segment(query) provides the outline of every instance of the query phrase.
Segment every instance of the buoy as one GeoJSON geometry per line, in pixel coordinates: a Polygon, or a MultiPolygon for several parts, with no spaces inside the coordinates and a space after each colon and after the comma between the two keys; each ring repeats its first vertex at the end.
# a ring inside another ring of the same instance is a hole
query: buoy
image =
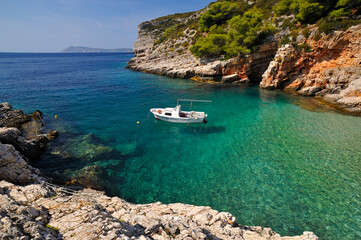
{"type": "Polygon", "coordinates": [[[137,125],[138,124],[141,122],[137,121],[137,125]]]}
{"type": "Polygon", "coordinates": [[[57,117],[59,116],[55,115],[55,119],[59,118],[57,117]]]}

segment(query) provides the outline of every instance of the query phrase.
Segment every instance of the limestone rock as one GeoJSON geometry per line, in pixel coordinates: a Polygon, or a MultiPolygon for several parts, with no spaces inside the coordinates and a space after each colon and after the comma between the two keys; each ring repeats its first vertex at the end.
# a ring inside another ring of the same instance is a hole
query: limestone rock
{"type": "Polygon", "coordinates": [[[10,104],[5,102],[6,103],[0,103],[0,127],[18,127],[22,124],[27,122],[31,120],[31,117],[25,114],[20,110],[13,110],[11,105],[10,104]]]}
{"type": "Polygon", "coordinates": [[[22,184],[31,183],[35,181],[39,178],[38,173],[39,175],[40,171],[30,166],[27,162],[13,146],[8,144],[2,144],[0,141],[0,180],[4,180],[12,182],[18,184],[22,184]]]}
{"type": "Polygon", "coordinates": [[[16,128],[7,128],[3,127],[5,128],[0,128],[0,140],[2,143],[11,144],[22,154],[31,159],[35,159],[40,156],[41,153],[46,149],[46,145],[49,140],[46,135],[42,135],[35,137],[37,138],[30,139],[26,139],[26,138],[22,136],[21,131],[16,128]]]}
{"type": "Polygon", "coordinates": [[[13,145],[19,152],[28,158],[32,160],[38,158],[43,151],[47,148],[47,142],[57,136],[57,131],[53,132],[48,135],[41,132],[42,127],[44,123],[42,120],[42,113],[37,109],[33,114],[33,118],[36,120],[31,120],[31,117],[25,114],[20,110],[13,110],[11,105],[8,103],[0,103],[0,142],[13,145]]]}
{"type": "MultiPolygon", "coordinates": [[[[131,59],[128,63],[128,68],[138,71],[142,71],[177,78],[190,78],[205,82],[230,83],[241,83],[237,81],[243,78],[242,84],[247,79],[255,79],[257,80],[261,78],[261,73],[266,70],[269,62],[273,57],[277,49],[277,44],[271,39],[268,43],[261,45],[258,51],[243,58],[238,57],[227,60],[209,59],[198,59],[192,55],[189,49],[195,35],[195,31],[187,28],[180,37],[165,41],[159,44],[157,42],[160,38],[166,29],[161,26],[167,23],[167,17],[141,23],[138,27],[138,38],[134,45],[135,58],[131,59]]],[[[191,21],[198,17],[201,11],[198,11],[186,18],[179,18],[171,21],[182,22],[191,21]]]]}
{"type": "Polygon", "coordinates": [[[41,111],[40,110],[36,110],[32,115],[32,119],[36,120],[37,121],[42,121],[43,120],[42,117],[43,115],[41,111]]]}
{"type": "Polygon", "coordinates": [[[71,194],[64,194],[66,189],[46,184],[34,184],[24,187],[17,186],[1,180],[0,185],[0,211],[2,215],[0,226],[7,230],[0,233],[0,238],[19,238],[23,236],[30,238],[45,239],[55,239],[60,236],[64,239],[186,239],[242,239],[246,240],[255,239],[284,240],[288,239],[299,240],[315,240],[319,238],[311,232],[304,232],[302,236],[288,237],[282,237],[269,228],[241,226],[230,213],[216,211],[210,208],[177,203],[166,205],[161,203],[145,204],[131,204],[117,197],[109,197],[98,191],[87,189],[71,194]]]}
{"type": "Polygon", "coordinates": [[[300,51],[289,45],[286,45],[278,49],[273,61],[271,61],[267,69],[264,73],[260,85],[262,88],[275,89],[283,89],[289,91],[296,91],[301,94],[321,97],[325,100],[338,105],[348,112],[357,113],[361,113],[361,69],[360,65],[361,61],[361,24],[349,28],[347,31],[336,31],[328,35],[324,35],[316,42],[312,33],[308,39],[300,40],[299,44],[306,43],[311,47],[311,52],[300,51]]]}

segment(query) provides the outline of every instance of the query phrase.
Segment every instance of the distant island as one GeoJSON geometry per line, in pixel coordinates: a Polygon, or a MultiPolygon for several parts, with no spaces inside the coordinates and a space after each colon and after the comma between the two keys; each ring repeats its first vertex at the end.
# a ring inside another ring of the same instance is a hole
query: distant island
{"type": "Polygon", "coordinates": [[[60,52],[65,53],[93,53],[110,52],[133,52],[133,49],[131,48],[122,48],[110,49],[94,48],[79,46],[71,46],[60,52]]]}

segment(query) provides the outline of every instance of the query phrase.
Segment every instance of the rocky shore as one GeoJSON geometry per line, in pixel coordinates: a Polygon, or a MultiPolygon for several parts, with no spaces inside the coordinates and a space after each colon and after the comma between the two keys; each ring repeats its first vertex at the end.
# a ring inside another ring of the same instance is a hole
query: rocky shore
{"type": "MultiPolygon", "coordinates": [[[[277,50],[277,43],[271,38],[254,53],[244,58],[233,58],[228,60],[208,59],[199,59],[193,56],[189,50],[189,47],[196,33],[194,30],[187,29],[183,32],[182,36],[176,39],[166,41],[160,44],[155,44],[160,36],[161,26],[165,24],[167,20],[162,18],[142,23],[138,27],[138,38],[134,45],[134,49],[135,57],[129,61],[128,68],[136,71],[140,71],[177,78],[191,78],[198,81],[213,83],[224,83],[241,84],[250,82],[253,79],[262,79],[262,74],[267,68],[269,63],[273,58],[277,50]],[[159,31],[153,30],[158,29],[159,31]]],[[[199,16],[204,9],[193,14],[187,18],[173,18],[174,24],[185,23],[190,22],[199,16]]]]}
{"type": "Polygon", "coordinates": [[[287,237],[282,237],[269,228],[241,226],[230,213],[216,211],[208,207],[201,207],[178,203],[166,205],[161,203],[145,204],[131,204],[117,197],[108,197],[102,192],[84,188],[64,187],[54,185],[37,169],[31,166],[30,160],[46,148],[46,143],[57,135],[55,131],[46,134],[39,132],[32,135],[30,129],[39,130],[42,124],[40,111],[36,111],[32,116],[26,115],[20,110],[15,110],[7,103],[1,103],[0,108],[0,226],[0,239],[141,239],[265,239],[294,239],[310,240],[319,239],[311,232],[304,232],[301,236],[287,237]],[[30,128],[30,123],[34,128],[30,128]]]}
{"type": "Polygon", "coordinates": [[[336,31],[331,34],[322,36],[319,40],[315,41],[316,28],[311,29],[310,35],[307,39],[299,34],[298,44],[310,48],[306,51],[300,51],[288,44],[278,49],[273,61],[271,61],[268,68],[263,75],[260,87],[270,89],[281,89],[288,92],[296,92],[303,95],[312,96],[316,96],[324,100],[337,105],[346,111],[353,113],[361,113],[361,25],[357,25],[350,28],[346,31],[336,31]]]}
{"type": "MultiPolygon", "coordinates": [[[[354,26],[345,31],[334,31],[320,36],[317,32],[318,28],[316,25],[309,25],[306,36],[300,31],[294,42],[293,46],[289,44],[277,45],[285,35],[290,33],[287,29],[265,39],[263,44],[259,46],[255,52],[244,57],[237,57],[226,60],[218,59],[199,59],[192,55],[189,48],[194,40],[196,31],[189,29],[184,30],[181,36],[158,43],[160,37],[165,30],[159,26],[165,25],[166,19],[160,18],[140,24],[138,28],[138,38],[134,45],[135,57],[129,61],[128,68],[133,70],[168,76],[175,78],[187,78],[204,82],[222,84],[242,84],[252,82],[260,85],[260,87],[272,90],[277,89],[309,96],[315,96],[329,103],[334,104],[335,108],[354,114],[361,114],[361,50],[360,46],[361,24],[354,26]]],[[[189,25],[204,9],[193,14],[186,18],[175,18],[173,24],[182,24],[189,25]]]]}

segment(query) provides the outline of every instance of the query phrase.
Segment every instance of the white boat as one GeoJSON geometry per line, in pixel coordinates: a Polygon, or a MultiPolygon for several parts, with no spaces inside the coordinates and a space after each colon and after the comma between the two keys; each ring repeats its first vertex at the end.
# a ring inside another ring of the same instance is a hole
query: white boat
{"type": "Polygon", "coordinates": [[[191,102],[191,109],[192,107],[192,103],[195,102],[210,102],[212,101],[204,100],[195,100],[181,99],[177,99],[177,104],[175,108],[154,108],[150,109],[150,111],[154,116],[157,119],[169,122],[178,123],[205,123],[207,122],[206,118],[207,116],[208,115],[203,112],[189,111],[181,111],[181,105],[178,103],[181,101],[186,101],[191,102]]]}

